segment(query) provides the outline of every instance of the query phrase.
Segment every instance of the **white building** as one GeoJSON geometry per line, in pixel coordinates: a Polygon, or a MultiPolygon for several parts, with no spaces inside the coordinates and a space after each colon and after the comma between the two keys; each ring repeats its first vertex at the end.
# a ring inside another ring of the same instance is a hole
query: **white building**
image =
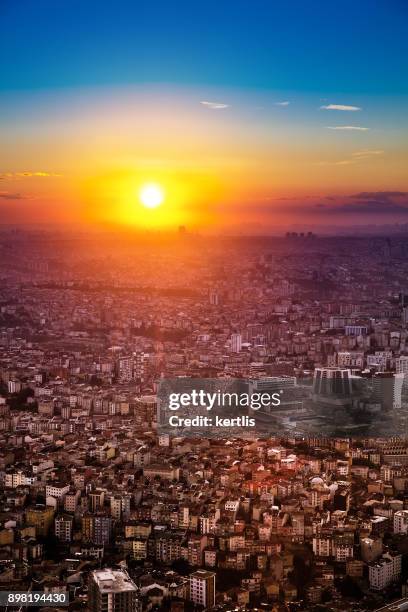
{"type": "Polygon", "coordinates": [[[189,582],[190,588],[190,600],[194,603],[202,606],[205,608],[212,608],[215,604],[215,573],[200,569],[190,574],[189,582]]]}
{"type": "Polygon", "coordinates": [[[239,508],[239,500],[229,500],[225,502],[225,510],[231,512],[237,512],[239,508]]]}
{"type": "Polygon", "coordinates": [[[64,501],[64,509],[66,512],[70,512],[74,513],[78,504],[80,496],[80,492],[79,490],[74,492],[73,491],[69,491],[66,495],[64,501]]]}
{"type": "Polygon", "coordinates": [[[408,530],[408,510],[401,510],[394,513],[394,533],[401,534],[407,534],[408,530]]]}
{"type": "Polygon", "coordinates": [[[130,354],[129,356],[124,356],[119,358],[117,366],[119,380],[122,382],[129,382],[133,380],[134,376],[134,362],[133,358],[130,354]]]}
{"type": "Polygon", "coordinates": [[[10,472],[5,475],[4,484],[6,488],[15,488],[21,486],[31,486],[36,482],[37,478],[34,476],[27,476],[24,472],[20,471],[10,472]]]}
{"type": "Polygon", "coordinates": [[[373,354],[367,355],[366,359],[368,368],[374,368],[380,371],[385,371],[389,367],[390,361],[392,358],[392,351],[377,351],[373,354]]]}
{"type": "Polygon", "coordinates": [[[21,390],[22,386],[20,382],[18,381],[9,380],[8,383],[8,392],[11,394],[17,393],[21,390]]]}
{"type": "Polygon", "coordinates": [[[55,484],[47,484],[46,487],[46,497],[53,497],[58,499],[58,498],[62,497],[68,493],[70,489],[70,485],[69,484],[63,485],[64,484],[59,484],[53,483],[55,484]]]}
{"type": "Polygon", "coordinates": [[[199,519],[199,523],[200,533],[203,534],[207,534],[214,533],[216,524],[216,520],[215,515],[211,516],[200,516],[199,519]]]}
{"type": "Polygon", "coordinates": [[[230,340],[231,346],[231,351],[235,353],[239,353],[241,351],[242,345],[242,338],[241,334],[237,333],[232,333],[231,336],[230,340]]]}
{"type": "Polygon", "coordinates": [[[399,579],[401,575],[401,554],[393,555],[387,553],[369,566],[369,581],[371,589],[380,591],[399,579]]]}
{"type": "Polygon", "coordinates": [[[360,352],[341,351],[337,353],[337,365],[341,368],[351,368],[349,367],[364,368],[364,353],[360,352]]]}
{"type": "Polygon", "coordinates": [[[327,557],[331,556],[332,544],[332,540],[330,537],[322,536],[318,536],[313,538],[313,553],[318,557],[327,557]]]}
{"type": "Polygon", "coordinates": [[[88,608],[90,612],[99,612],[106,611],[113,612],[126,610],[126,612],[136,612],[138,609],[138,601],[137,588],[135,584],[124,570],[115,570],[107,568],[91,572],[88,585],[89,601],[88,608]]]}

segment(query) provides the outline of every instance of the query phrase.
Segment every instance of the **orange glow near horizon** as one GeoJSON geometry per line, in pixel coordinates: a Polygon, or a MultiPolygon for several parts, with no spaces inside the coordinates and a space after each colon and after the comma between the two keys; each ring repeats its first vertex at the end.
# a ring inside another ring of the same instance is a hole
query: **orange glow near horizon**
{"type": "Polygon", "coordinates": [[[222,189],[218,181],[208,173],[192,172],[171,172],[163,168],[155,168],[154,171],[145,172],[138,169],[111,172],[95,177],[84,182],[81,190],[82,211],[81,216],[83,221],[144,229],[165,230],[188,224],[189,228],[214,225],[216,213],[216,202],[221,197],[222,189]]]}
{"type": "MultiPolygon", "coordinates": [[[[171,230],[183,224],[191,229],[215,231],[263,232],[294,224],[328,224],[364,222],[390,218],[385,206],[356,206],[352,217],[347,206],[354,193],[408,193],[406,174],[407,147],[404,131],[336,131],[327,129],[328,117],[307,99],[295,101],[287,108],[279,108],[266,99],[260,99],[259,112],[254,112],[249,99],[217,111],[200,104],[201,95],[192,90],[168,90],[145,87],[67,93],[70,104],[67,108],[63,91],[39,95],[34,111],[19,115],[20,130],[16,133],[5,125],[4,146],[0,152],[0,217],[10,223],[80,223],[138,229],[171,230]],[[157,196],[140,196],[147,185],[156,185],[163,193],[159,206],[157,196]]],[[[234,98],[234,92],[225,92],[225,99],[234,98]]]]}

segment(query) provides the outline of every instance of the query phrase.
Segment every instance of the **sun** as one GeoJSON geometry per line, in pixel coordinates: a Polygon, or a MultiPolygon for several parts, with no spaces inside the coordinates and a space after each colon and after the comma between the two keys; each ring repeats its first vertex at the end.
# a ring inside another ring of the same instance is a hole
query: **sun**
{"type": "Polygon", "coordinates": [[[139,197],[140,201],[145,208],[152,209],[159,207],[163,203],[165,195],[163,190],[161,186],[155,183],[149,183],[142,186],[139,193],[139,197]]]}

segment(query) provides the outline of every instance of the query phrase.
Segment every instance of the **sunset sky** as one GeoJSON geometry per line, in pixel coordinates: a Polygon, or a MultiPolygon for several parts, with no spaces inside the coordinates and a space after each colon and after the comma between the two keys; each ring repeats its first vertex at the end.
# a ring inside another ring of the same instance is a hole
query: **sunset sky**
{"type": "Polygon", "coordinates": [[[0,0],[0,56],[3,62],[0,83],[0,223],[5,224],[85,224],[157,229],[177,228],[180,224],[205,231],[270,232],[295,226],[335,226],[408,222],[408,4],[403,0],[344,0],[339,3],[318,1],[222,0],[201,2],[61,0],[0,0]],[[154,208],[144,206],[141,192],[148,185],[161,189],[164,201],[154,208]]]}

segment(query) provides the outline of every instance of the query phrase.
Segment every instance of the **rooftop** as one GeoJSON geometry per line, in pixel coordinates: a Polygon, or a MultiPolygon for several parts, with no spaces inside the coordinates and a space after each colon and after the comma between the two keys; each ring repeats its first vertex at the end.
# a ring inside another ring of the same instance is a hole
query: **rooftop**
{"type": "Polygon", "coordinates": [[[130,578],[127,573],[122,570],[105,569],[101,570],[95,570],[93,573],[93,578],[101,591],[104,592],[113,592],[136,591],[136,586],[130,578]]]}

